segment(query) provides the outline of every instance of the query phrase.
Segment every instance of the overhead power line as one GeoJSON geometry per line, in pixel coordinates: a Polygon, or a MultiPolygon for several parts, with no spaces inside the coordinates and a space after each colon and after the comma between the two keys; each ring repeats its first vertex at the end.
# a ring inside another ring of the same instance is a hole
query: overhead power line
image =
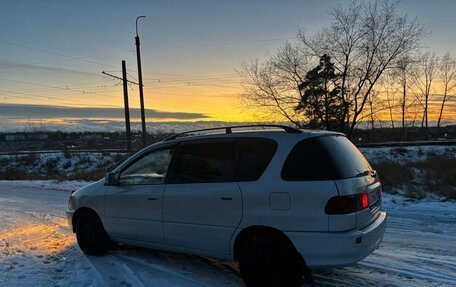
{"type": "MultiPolygon", "coordinates": [[[[123,78],[117,76],[106,72],[104,71],[102,71],[102,74],[106,75],[115,79],[117,79],[123,81],[123,78]]],[[[132,81],[128,80],[125,82],[130,83],[135,85],[139,85],[139,83],[132,81]]]]}
{"type": "Polygon", "coordinates": [[[63,54],[59,52],[52,51],[39,48],[36,48],[16,43],[0,40],[1,44],[13,46],[36,51],[49,54],[58,56],[70,59],[84,62],[97,65],[111,67],[118,68],[114,66],[91,60],[86,59],[81,57],[79,57],[63,54]]]}
{"type": "Polygon", "coordinates": [[[241,45],[257,43],[262,42],[269,42],[280,41],[295,40],[296,38],[295,36],[293,37],[272,38],[266,39],[257,39],[238,41],[215,42],[209,42],[198,44],[184,44],[156,45],[155,48],[182,48],[184,49],[196,47],[196,48],[201,47],[201,48],[206,47],[220,46],[235,45],[241,45]]]}
{"type": "Polygon", "coordinates": [[[85,94],[85,93],[101,95],[108,96],[110,95],[103,94],[98,92],[94,92],[87,90],[87,91],[83,89],[77,89],[71,88],[67,86],[61,87],[63,86],[55,86],[42,83],[33,82],[29,81],[19,80],[1,77],[0,76],[0,80],[10,81],[13,82],[24,83],[26,84],[39,86],[53,88],[62,90],[66,91],[70,90],[71,91],[79,92],[85,94]]]}

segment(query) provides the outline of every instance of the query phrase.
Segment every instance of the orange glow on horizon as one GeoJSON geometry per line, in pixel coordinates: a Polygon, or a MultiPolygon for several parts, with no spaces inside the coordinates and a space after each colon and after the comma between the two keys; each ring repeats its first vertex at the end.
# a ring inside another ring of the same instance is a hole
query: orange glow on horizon
{"type": "MultiPolygon", "coordinates": [[[[183,119],[161,118],[148,118],[148,120],[156,122],[173,122],[212,121],[239,122],[287,121],[279,115],[264,117],[261,111],[254,111],[242,105],[240,97],[241,87],[239,83],[229,83],[225,86],[222,82],[219,87],[213,87],[181,84],[180,86],[166,86],[166,84],[153,84],[145,87],[145,108],[164,112],[181,112],[202,114],[208,117],[206,118],[183,119]]],[[[108,100],[105,94],[99,96],[96,92],[77,97],[71,105],[60,101],[60,97],[67,97],[64,92],[60,96],[45,101],[32,99],[22,100],[6,98],[3,103],[50,105],[82,108],[86,107],[107,108],[123,108],[123,96],[122,89],[119,85],[118,91],[111,91],[108,100]]],[[[436,121],[440,110],[441,100],[431,99],[429,109],[429,121],[436,121]]],[[[443,121],[456,121],[456,104],[450,101],[446,104],[443,121]]],[[[129,100],[130,108],[139,108],[139,98],[137,90],[129,90],[129,100]]],[[[63,124],[76,119],[68,117],[62,118],[48,118],[44,114],[41,121],[63,124]]],[[[386,121],[390,120],[389,110],[386,109],[376,114],[375,120],[386,121]]],[[[123,118],[94,118],[87,119],[123,121],[123,118]]],[[[400,112],[396,109],[393,116],[395,121],[399,121],[401,117],[400,112]]],[[[13,122],[22,123],[32,121],[29,119],[17,119],[13,122]]],[[[420,122],[422,111],[418,110],[415,120],[420,122]]],[[[406,120],[414,120],[411,109],[406,120]]],[[[132,117],[131,122],[140,122],[139,118],[132,117]]],[[[368,121],[367,116],[363,121],[368,121]]],[[[401,95],[395,95],[396,99],[401,95]]]]}

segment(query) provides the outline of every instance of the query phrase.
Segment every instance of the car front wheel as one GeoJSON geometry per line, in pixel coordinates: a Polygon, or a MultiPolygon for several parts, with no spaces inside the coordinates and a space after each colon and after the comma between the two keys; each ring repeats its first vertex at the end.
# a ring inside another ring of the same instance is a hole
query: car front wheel
{"type": "Polygon", "coordinates": [[[87,212],[86,214],[81,215],[77,222],[76,227],[76,235],[77,241],[79,246],[83,252],[89,255],[100,255],[104,254],[108,251],[110,243],[109,239],[104,228],[100,219],[96,216],[87,212]]]}

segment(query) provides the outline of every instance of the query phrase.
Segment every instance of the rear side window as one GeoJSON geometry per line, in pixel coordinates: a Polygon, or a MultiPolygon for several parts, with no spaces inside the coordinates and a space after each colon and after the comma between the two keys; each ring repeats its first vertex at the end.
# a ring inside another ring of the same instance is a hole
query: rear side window
{"type": "Polygon", "coordinates": [[[238,164],[236,174],[237,181],[255,181],[259,179],[269,164],[277,149],[277,144],[274,140],[263,138],[246,138],[238,140],[238,164]]]}
{"type": "Polygon", "coordinates": [[[225,182],[234,181],[236,163],[235,158],[235,141],[231,142],[196,143],[183,144],[180,149],[179,155],[175,163],[174,172],[170,177],[169,182],[174,183],[186,183],[219,182],[225,182]]]}
{"type": "Polygon", "coordinates": [[[329,180],[335,178],[335,172],[330,163],[329,162],[330,160],[328,154],[320,142],[318,137],[306,139],[296,144],[291,151],[286,160],[282,170],[282,179],[289,181],[304,181],[329,180]]]}
{"type": "Polygon", "coordinates": [[[354,177],[367,170],[371,170],[369,163],[359,151],[348,139],[343,136],[325,136],[306,139],[296,144],[288,156],[284,164],[282,171],[282,179],[290,181],[309,181],[342,179],[354,177]]]}

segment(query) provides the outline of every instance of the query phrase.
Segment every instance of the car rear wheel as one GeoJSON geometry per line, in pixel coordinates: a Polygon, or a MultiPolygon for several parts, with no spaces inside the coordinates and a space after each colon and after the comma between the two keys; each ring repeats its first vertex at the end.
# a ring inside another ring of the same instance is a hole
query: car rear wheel
{"type": "Polygon", "coordinates": [[[277,287],[283,287],[296,286],[301,276],[296,259],[296,254],[284,245],[276,240],[262,237],[254,237],[246,242],[243,246],[239,264],[240,272],[246,285],[250,287],[264,286],[277,287]]]}
{"type": "Polygon", "coordinates": [[[106,253],[109,249],[110,241],[100,219],[96,216],[87,212],[86,214],[81,215],[77,222],[76,227],[76,235],[77,241],[79,246],[83,252],[89,255],[101,255],[106,253]]]}

